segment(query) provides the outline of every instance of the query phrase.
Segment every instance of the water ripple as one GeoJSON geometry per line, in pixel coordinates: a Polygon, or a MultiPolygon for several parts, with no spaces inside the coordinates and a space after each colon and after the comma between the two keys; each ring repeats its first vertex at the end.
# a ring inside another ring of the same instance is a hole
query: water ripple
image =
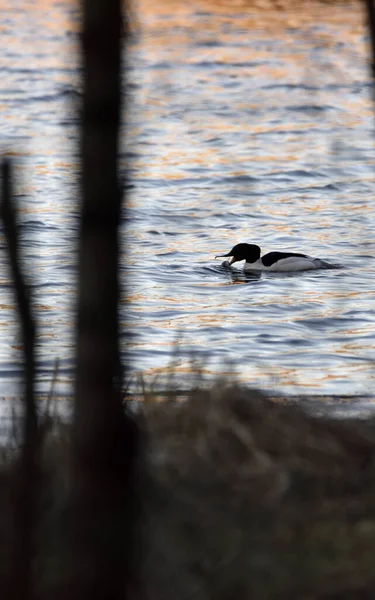
{"type": "MultiPolygon", "coordinates": [[[[245,384],[278,387],[285,392],[312,391],[323,393],[365,394],[372,390],[375,328],[375,257],[373,112],[362,17],[353,10],[350,21],[332,12],[318,26],[307,19],[291,28],[282,13],[252,29],[257,14],[232,9],[230,17],[210,6],[208,11],[165,14],[163,8],[144,6],[143,33],[132,38],[127,76],[132,104],[127,116],[128,137],[120,152],[120,168],[129,168],[129,206],[120,226],[129,257],[121,261],[120,273],[129,304],[128,312],[121,312],[121,344],[131,361],[131,371],[164,381],[177,339],[180,349],[174,367],[182,384],[189,376],[192,355],[206,376],[235,372],[245,384]],[[295,274],[245,274],[239,269],[230,270],[213,259],[241,240],[260,244],[264,252],[276,249],[307,252],[343,266],[338,270],[295,274]]],[[[47,15],[31,4],[24,11],[8,0],[1,45],[2,57],[0,91],[3,141],[9,141],[24,170],[16,191],[22,207],[20,231],[26,271],[32,280],[33,303],[39,320],[38,339],[39,386],[48,389],[56,356],[60,357],[62,386],[69,387],[72,375],[79,181],[76,161],[80,66],[75,55],[77,44],[77,16],[68,1],[52,2],[47,15]]],[[[16,316],[3,237],[0,231],[0,389],[11,389],[20,373],[21,350],[16,337],[16,316]]]]}

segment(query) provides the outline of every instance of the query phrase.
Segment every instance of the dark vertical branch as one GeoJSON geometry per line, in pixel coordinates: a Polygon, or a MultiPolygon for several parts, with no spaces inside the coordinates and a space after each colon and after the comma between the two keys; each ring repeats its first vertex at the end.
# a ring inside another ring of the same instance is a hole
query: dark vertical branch
{"type": "Polygon", "coordinates": [[[84,80],[84,96],[82,112],[81,147],[82,169],[82,198],[79,246],[79,276],[77,336],[77,358],[75,412],[76,441],[81,451],[97,459],[104,458],[103,452],[120,413],[119,393],[114,386],[114,381],[119,369],[118,328],[118,230],[120,210],[120,200],[117,176],[118,139],[120,116],[120,0],[84,0],[83,5],[84,18],[82,40],[84,80]]]}
{"type": "MultiPolygon", "coordinates": [[[[371,44],[371,70],[373,81],[375,87],[375,7],[374,0],[364,0],[367,8],[368,22],[369,32],[371,44]]],[[[375,91],[374,93],[374,100],[375,98],[375,91]]]]}
{"type": "Polygon", "coordinates": [[[121,197],[118,178],[118,155],[121,102],[121,0],[83,0],[83,28],[82,41],[84,84],[81,141],[82,173],[82,198],[79,249],[79,275],[75,406],[74,417],[74,472],[77,550],[91,566],[86,575],[78,574],[82,584],[77,586],[77,575],[72,598],[124,598],[125,550],[129,551],[129,542],[124,531],[123,523],[128,499],[131,495],[129,491],[129,477],[133,448],[132,427],[124,412],[118,383],[120,376],[118,307],[119,299],[118,262],[121,197]]]}
{"type": "Polygon", "coordinates": [[[38,457],[37,456],[37,413],[34,396],[35,362],[34,353],[35,328],[31,311],[29,291],[26,286],[21,273],[15,212],[12,202],[11,177],[11,166],[9,160],[4,159],[2,163],[2,193],[1,216],[4,226],[4,231],[9,253],[11,272],[13,280],[21,328],[21,334],[24,351],[24,358],[25,380],[22,448],[19,468],[15,485],[14,511],[15,541],[13,561],[13,571],[10,583],[10,597],[30,600],[33,596],[32,581],[33,536],[34,530],[38,457]]]}
{"type": "Polygon", "coordinates": [[[37,426],[37,413],[34,398],[34,385],[35,365],[34,352],[35,328],[31,311],[29,291],[26,286],[22,276],[18,247],[18,239],[17,235],[15,211],[12,205],[11,192],[11,169],[9,160],[4,159],[2,165],[2,181],[3,185],[2,196],[1,215],[4,225],[4,231],[9,252],[11,271],[15,289],[16,298],[20,319],[22,338],[24,349],[25,373],[25,402],[24,439],[28,441],[34,438],[37,426]]]}
{"type": "Polygon", "coordinates": [[[84,60],[84,94],[81,147],[82,151],[82,200],[79,248],[79,283],[77,349],[76,420],[82,442],[86,445],[86,434],[92,441],[113,426],[114,415],[119,411],[118,395],[113,384],[119,368],[118,327],[118,230],[120,211],[120,199],[117,172],[118,140],[120,115],[120,0],[85,0],[83,4],[84,12],[84,26],[82,47],[84,60]],[[87,412],[87,401],[90,408],[87,412]]]}

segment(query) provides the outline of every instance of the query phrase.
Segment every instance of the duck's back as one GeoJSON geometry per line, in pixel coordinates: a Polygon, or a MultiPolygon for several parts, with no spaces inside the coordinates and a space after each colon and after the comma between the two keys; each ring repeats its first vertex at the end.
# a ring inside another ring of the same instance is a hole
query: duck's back
{"type": "Polygon", "coordinates": [[[245,263],[245,270],[255,270],[281,272],[287,272],[311,270],[322,268],[319,259],[316,259],[310,256],[299,253],[285,252],[279,252],[275,251],[267,254],[254,263],[253,264],[245,263]]]}
{"type": "MultiPolygon", "coordinates": [[[[267,267],[274,265],[281,260],[287,259],[293,257],[306,258],[311,260],[311,257],[300,253],[284,252],[274,251],[264,255],[261,259],[262,263],[267,267]]],[[[294,261],[289,261],[292,262],[294,261]]]]}

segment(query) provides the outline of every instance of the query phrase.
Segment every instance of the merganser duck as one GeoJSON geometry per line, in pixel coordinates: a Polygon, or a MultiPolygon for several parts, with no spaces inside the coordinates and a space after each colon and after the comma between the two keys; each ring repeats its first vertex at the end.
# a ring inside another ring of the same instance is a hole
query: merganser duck
{"type": "Polygon", "coordinates": [[[229,266],[238,261],[245,260],[244,271],[260,271],[283,272],[288,272],[312,270],[334,268],[334,266],[323,260],[299,253],[287,252],[280,252],[276,251],[268,253],[262,257],[260,247],[253,244],[241,243],[234,246],[227,254],[214,256],[215,258],[222,257],[230,257],[229,266]]]}

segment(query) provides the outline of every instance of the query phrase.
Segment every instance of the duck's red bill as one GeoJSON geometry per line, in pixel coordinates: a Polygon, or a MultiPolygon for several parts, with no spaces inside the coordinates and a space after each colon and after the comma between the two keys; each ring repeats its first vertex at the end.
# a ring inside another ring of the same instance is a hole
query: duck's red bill
{"type": "Polygon", "coordinates": [[[230,257],[230,260],[228,261],[230,265],[237,261],[237,260],[235,256],[231,256],[229,253],[224,255],[219,255],[215,256],[215,259],[221,257],[230,257]]]}

